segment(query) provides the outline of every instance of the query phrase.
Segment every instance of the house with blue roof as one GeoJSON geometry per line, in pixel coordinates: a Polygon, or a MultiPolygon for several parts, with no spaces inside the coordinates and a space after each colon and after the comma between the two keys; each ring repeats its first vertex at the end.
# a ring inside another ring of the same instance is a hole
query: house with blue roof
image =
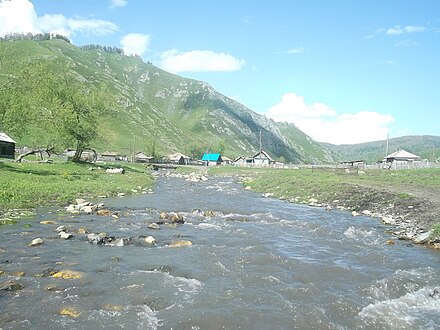
{"type": "Polygon", "coordinates": [[[221,154],[217,153],[205,153],[202,158],[202,161],[208,166],[221,165],[222,161],[222,159],[221,154]]]}

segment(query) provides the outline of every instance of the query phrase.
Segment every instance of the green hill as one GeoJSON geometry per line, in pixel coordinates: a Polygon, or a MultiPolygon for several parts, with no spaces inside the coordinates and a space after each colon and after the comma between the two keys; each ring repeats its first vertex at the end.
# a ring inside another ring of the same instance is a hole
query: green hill
{"type": "MultiPolygon", "coordinates": [[[[326,143],[321,143],[321,145],[329,150],[337,161],[364,160],[368,163],[373,163],[383,159],[386,154],[386,140],[379,141],[350,145],[334,145],[326,143]]],[[[440,136],[435,136],[423,135],[421,136],[407,136],[389,139],[388,144],[388,154],[403,149],[419,156],[423,159],[427,159],[430,161],[440,161],[440,136]]]]}
{"type": "MultiPolygon", "coordinates": [[[[243,155],[251,155],[259,150],[259,137],[262,136],[262,147],[274,158],[284,157],[286,161],[296,163],[327,163],[332,161],[332,156],[321,146],[292,125],[276,123],[262,115],[256,113],[237,102],[217,92],[207,83],[181,77],[164,71],[137,57],[131,57],[100,47],[87,47],[79,48],[63,40],[36,40],[0,41],[0,85],[21,66],[36,60],[44,62],[56,74],[61,76],[67,73],[73,74],[83,87],[96,86],[103,81],[108,87],[108,93],[117,100],[118,106],[113,116],[102,120],[100,124],[100,139],[92,145],[99,151],[112,151],[128,154],[133,150],[151,153],[152,149],[163,155],[173,152],[181,152],[189,155],[208,150],[216,151],[221,150],[225,156],[232,158],[243,155]]],[[[16,138],[19,145],[26,145],[32,139],[28,136],[16,138]]]]}

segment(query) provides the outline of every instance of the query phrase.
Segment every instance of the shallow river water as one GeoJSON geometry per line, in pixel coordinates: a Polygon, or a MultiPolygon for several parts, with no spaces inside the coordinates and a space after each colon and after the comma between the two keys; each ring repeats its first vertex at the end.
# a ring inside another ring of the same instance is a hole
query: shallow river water
{"type": "Polygon", "coordinates": [[[191,183],[182,179],[159,177],[153,194],[104,200],[106,207],[121,214],[118,220],[109,216],[83,215],[71,216],[51,210],[39,210],[30,228],[23,228],[23,223],[0,228],[0,270],[5,272],[0,281],[14,280],[24,285],[22,291],[0,291],[0,329],[121,329],[420,329],[440,329],[440,252],[399,240],[393,245],[384,244],[390,237],[378,220],[365,217],[352,217],[350,213],[298,205],[274,199],[262,198],[259,194],[245,190],[231,178],[212,178],[202,183],[191,183]],[[133,238],[129,245],[121,247],[90,244],[85,235],[77,234],[69,240],[61,240],[53,229],[63,224],[74,234],[80,227],[94,233],[105,232],[111,236],[133,238]],[[148,224],[158,221],[161,211],[180,212],[186,221],[174,228],[162,224],[160,230],[149,229],[148,224]],[[83,272],[82,279],[62,279],[37,275],[64,269],[83,272]],[[166,246],[172,240],[190,240],[194,246],[175,248],[166,246]],[[155,246],[140,244],[136,237],[152,235],[158,240],[155,246]],[[60,308],[76,308],[80,315],[75,318],[59,314],[60,308]],[[44,238],[44,244],[34,247],[27,246],[34,237],[44,238]],[[47,225],[39,224],[43,220],[55,220],[57,224],[47,225]],[[17,271],[24,271],[24,276],[13,276],[17,271]],[[206,217],[204,211],[215,211],[206,217]]]}

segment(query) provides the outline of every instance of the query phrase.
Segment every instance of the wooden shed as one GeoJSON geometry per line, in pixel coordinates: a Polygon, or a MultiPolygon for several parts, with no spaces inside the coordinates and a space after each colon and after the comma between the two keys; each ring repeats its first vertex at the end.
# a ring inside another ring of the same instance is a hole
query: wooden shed
{"type": "Polygon", "coordinates": [[[0,132],[0,158],[7,158],[14,159],[15,153],[15,146],[16,142],[5,133],[0,132]]]}

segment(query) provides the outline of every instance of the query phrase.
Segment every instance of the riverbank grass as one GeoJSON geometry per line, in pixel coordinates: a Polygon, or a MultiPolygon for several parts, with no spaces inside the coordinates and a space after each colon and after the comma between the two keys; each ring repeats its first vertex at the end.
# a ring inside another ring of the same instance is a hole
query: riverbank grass
{"type": "Polygon", "coordinates": [[[133,192],[152,188],[154,182],[152,176],[145,171],[145,165],[139,164],[101,164],[96,166],[88,163],[57,162],[51,163],[39,163],[31,162],[19,163],[4,161],[0,161],[0,213],[13,209],[28,209],[48,205],[63,205],[77,198],[90,198],[100,196],[113,196],[119,193],[131,194],[133,192]],[[106,174],[105,170],[112,167],[124,168],[126,174],[106,174]]]}

